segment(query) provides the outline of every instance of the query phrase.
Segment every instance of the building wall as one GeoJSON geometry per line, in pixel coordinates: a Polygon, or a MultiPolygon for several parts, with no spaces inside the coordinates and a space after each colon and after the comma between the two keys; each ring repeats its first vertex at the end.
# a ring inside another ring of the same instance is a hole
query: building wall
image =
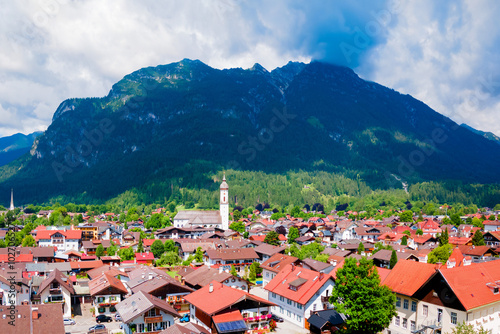
{"type": "MultiPolygon", "coordinates": [[[[133,333],[130,328],[134,323],[137,327],[137,331],[134,333],[139,333],[139,329],[140,325],[144,325],[146,329],[147,324],[145,322],[145,318],[144,314],[127,323],[125,324],[124,322],[124,330],[126,334],[130,334],[133,333]]],[[[174,318],[173,316],[162,311],[160,311],[160,315],[162,318],[162,322],[166,322],[166,329],[174,324],[174,318]]],[[[152,328],[152,332],[153,331],[157,330],[154,328],[152,328]]]]}
{"type": "Polygon", "coordinates": [[[262,287],[265,287],[276,275],[277,274],[273,272],[266,269],[263,269],[262,276],[263,280],[262,287]]]}
{"type": "MultiPolygon", "coordinates": [[[[72,307],[71,300],[71,296],[70,294],[65,288],[61,287],[63,298],[64,299],[63,316],[65,318],[70,318],[71,316],[71,305],[72,307]]],[[[41,304],[45,304],[50,294],[50,284],[42,293],[40,296],[41,298],[41,304]]]]}
{"type": "Polygon", "coordinates": [[[116,312],[116,308],[115,311],[111,311],[111,307],[105,307],[103,312],[99,312],[99,304],[104,303],[117,303],[121,301],[121,297],[120,294],[114,294],[110,295],[97,295],[93,297],[93,299],[95,310],[95,315],[107,315],[111,316],[115,314],[116,312]],[[103,298],[103,300],[99,301],[100,298],[103,298]]]}

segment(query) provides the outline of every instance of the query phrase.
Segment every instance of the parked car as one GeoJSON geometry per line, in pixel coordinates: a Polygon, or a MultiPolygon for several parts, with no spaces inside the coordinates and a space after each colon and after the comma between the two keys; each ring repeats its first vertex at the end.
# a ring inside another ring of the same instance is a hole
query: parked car
{"type": "Polygon", "coordinates": [[[89,332],[90,332],[100,329],[104,329],[106,328],[105,325],[101,324],[96,324],[98,325],[95,325],[89,328],[89,332]]]}
{"type": "Polygon", "coordinates": [[[64,326],[65,325],[74,325],[77,323],[72,319],[67,318],[63,319],[64,326]]]}
{"type": "Polygon", "coordinates": [[[105,322],[112,322],[112,318],[110,316],[102,315],[98,315],[96,318],[96,322],[98,323],[105,322]]]}
{"type": "Polygon", "coordinates": [[[190,316],[189,314],[185,314],[180,320],[180,322],[189,322],[190,320],[190,316]]]}
{"type": "Polygon", "coordinates": [[[271,319],[276,321],[277,322],[282,322],[284,321],[283,318],[280,317],[274,314],[271,314],[271,319]]]}
{"type": "Polygon", "coordinates": [[[116,313],[114,317],[115,319],[115,321],[122,321],[122,319],[119,313],[116,313]]]}

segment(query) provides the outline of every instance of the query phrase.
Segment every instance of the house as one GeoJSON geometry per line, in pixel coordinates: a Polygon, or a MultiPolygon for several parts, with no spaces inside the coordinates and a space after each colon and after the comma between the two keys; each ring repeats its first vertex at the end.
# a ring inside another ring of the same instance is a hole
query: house
{"type": "Polygon", "coordinates": [[[88,224],[86,223],[79,226],[75,226],[75,230],[79,230],[82,231],[82,241],[88,241],[93,240],[98,238],[98,226],[92,224],[88,224]]]}
{"type": "Polygon", "coordinates": [[[98,268],[104,265],[102,261],[100,260],[92,260],[90,261],[78,261],[70,262],[69,264],[71,268],[72,271],[76,273],[85,273],[93,269],[98,268]]]}
{"type": "Polygon", "coordinates": [[[53,334],[62,334],[66,333],[63,321],[63,314],[60,305],[56,304],[35,304],[31,305],[20,305],[15,307],[15,319],[11,319],[11,309],[6,307],[0,308],[0,327],[3,333],[14,334],[25,334],[29,333],[38,334],[48,333],[53,334]],[[12,321],[15,325],[11,325],[12,321]]]}
{"type": "Polygon", "coordinates": [[[489,246],[478,246],[470,245],[472,246],[462,245],[458,245],[457,247],[459,248],[462,254],[466,256],[470,256],[472,259],[477,261],[480,260],[484,260],[491,259],[495,256],[499,254],[489,246]]]}
{"type": "Polygon", "coordinates": [[[283,268],[264,288],[268,293],[268,300],[276,304],[273,308],[273,313],[278,314],[288,321],[305,329],[307,319],[316,311],[331,308],[328,300],[334,287],[334,280],[332,275],[319,272],[299,267],[292,263],[283,268]]]}
{"type": "Polygon", "coordinates": [[[461,252],[459,248],[455,248],[450,255],[446,263],[447,268],[451,268],[456,267],[470,265],[471,263],[471,257],[469,256],[464,256],[461,252]]]}
{"type": "Polygon", "coordinates": [[[379,237],[384,234],[392,231],[391,230],[391,229],[387,227],[378,226],[376,227],[359,227],[355,228],[355,234],[359,240],[377,242],[379,237]]]}
{"type": "Polygon", "coordinates": [[[463,322],[477,327],[481,325],[488,331],[497,332],[500,325],[500,319],[497,314],[500,307],[500,288],[496,282],[500,282],[500,265],[495,261],[491,261],[463,266],[449,268],[437,265],[426,264],[410,261],[400,261],[391,271],[383,283],[396,293],[396,309],[398,313],[384,333],[414,333],[418,330],[431,330],[449,333],[459,324],[463,322]]]}
{"type": "Polygon", "coordinates": [[[287,247],[285,246],[275,246],[265,243],[262,244],[254,248],[255,251],[259,257],[259,262],[264,262],[270,258],[272,256],[279,253],[284,253],[284,252],[287,247]]]}
{"type": "Polygon", "coordinates": [[[271,314],[271,307],[276,304],[248,293],[244,291],[232,288],[213,280],[210,284],[184,297],[191,305],[190,311],[191,321],[208,329],[212,330],[212,333],[241,333],[245,332],[249,329],[256,330],[269,326],[269,321],[271,314]]]}
{"type": "Polygon", "coordinates": [[[296,243],[299,245],[307,245],[313,242],[315,242],[315,237],[306,235],[304,235],[295,239],[295,243],[296,243]]]}
{"type": "Polygon", "coordinates": [[[122,232],[122,246],[129,246],[138,243],[140,239],[140,232],[136,232],[128,231],[129,230],[122,232]]]}
{"type": "Polygon", "coordinates": [[[172,326],[158,333],[161,334],[211,334],[211,331],[201,326],[194,323],[188,322],[186,323],[176,323],[172,326]]]}
{"type": "Polygon", "coordinates": [[[41,230],[37,232],[36,239],[39,247],[51,247],[55,248],[59,252],[64,252],[70,250],[79,250],[81,246],[82,231],[74,230],[41,230]]]}
{"type": "Polygon", "coordinates": [[[185,238],[181,239],[174,239],[175,243],[179,248],[179,253],[181,257],[184,261],[188,259],[190,255],[194,255],[198,247],[200,247],[204,253],[210,249],[216,249],[216,245],[213,239],[190,239],[185,238]]]}
{"type": "Polygon", "coordinates": [[[442,230],[439,225],[438,223],[431,219],[427,219],[426,221],[417,223],[418,228],[422,230],[424,235],[428,234],[432,236],[433,237],[435,237],[442,232],[442,230]]]}
{"type": "Polygon", "coordinates": [[[302,267],[306,269],[309,269],[317,272],[321,272],[326,274],[330,273],[333,269],[334,268],[331,263],[326,263],[309,258],[305,258],[302,262],[302,267]]]}
{"type": "Polygon", "coordinates": [[[155,259],[153,253],[148,251],[149,252],[139,253],[135,253],[135,260],[137,264],[144,264],[150,266],[152,266],[155,259]]]}
{"type": "Polygon", "coordinates": [[[95,315],[114,315],[116,312],[116,305],[123,300],[123,298],[128,292],[123,283],[117,278],[107,273],[104,273],[99,276],[89,281],[88,284],[95,309],[95,315]]]}
{"type": "Polygon", "coordinates": [[[204,261],[207,266],[212,266],[221,267],[224,269],[230,270],[232,265],[239,271],[242,267],[251,265],[255,261],[259,259],[259,257],[253,248],[245,248],[237,249],[227,248],[225,249],[210,249],[205,252],[204,261]]]}
{"type": "Polygon", "coordinates": [[[0,305],[17,305],[28,304],[30,301],[30,289],[28,281],[25,278],[19,281],[14,279],[15,284],[11,290],[12,285],[8,271],[4,275],[0,275],[0,305]]]}
{"type": "Polygon", "coordinates": [[[220,268],[211,268],[204,265],[193,271],[183,277],[182,282],[193,289],[197,290],[209,284],[210,282],[215,281],[236,289],[244,290],[248,290],[249,288],[248,282],[239,277],[231,275],[228,271],[225,271],[220,268]]]}
{"type": "Polygon", "coordinates": [[[111,244],[110,240],[91,240],[89,241],[84,241],[83,240],[81,249],[85,254],[90,255],[95,255],[97,249],[99,245],[102,245],[105,250],[111,246],[111,244]]]}
{"type": "MultiPolygon", "coordinates": [[[[20,255],[31,254],[33,262],[50,262],[48,263],[54,262],[54,247],[16,247],[16,256],[20,255]]],[[[0,255],[4,255],[8,254],[8,248],[0,248],[0,255]]]]}
{"type": "Polygon", "coordinates": [[[199,239],[207,233],[220,233],[223,231],[217,227],[203,227],[199,226],[187,227],[182,227],[170,226],[165,228],[156,230],[154,233],[156,238],[161,239],[199,239]]]}
{"type": "Polygon", "coordinates": [[[483,237],[486,244],[487,245],[496,248],[500,246],[500,231],[491,231],[484,233],[483,237]]]}
{"type": "Polygon", "coordinates": [[[311,333],[316,334],[321,334],[325,332],[329,332],[332,333],[337,331],[342,328],[344,323],[345,323],[346,317],[342,314],[332,309],[316,311],[307,319],[306,325],[309,325],[309,329],[311,333]]]}
{"type": "Polygon", "coordinates": [[[176,280],[166,273],[159,269],[152,268],[147,266],[139,266],[138,268],[128,273],[130,280],[126,283],[132,293],[136,293],[140,291],[166,301],[180,314],[189,313],[189,304],[185,301],[184,297],[195,290],[176,280]]]}
{"type": "Polygon", "coordinates": [[[54,303],[61,305],[64,318],[71,317],[72,313],[72,296],[76,293],[68,278],[57,269],[54,269],[45,279],[41,284],[38,290],[37,296],[38,296],[42,304],[54,303]]]}
{"type": "Polygon", "coordinates": [[[484,231],[487,232],[500,231],[500,220],[485,220],[484,222],[483,220],[484,231]]]}
{"type": "Polygon", "coordinates": [[[180,316],[167,302],[158,298],[145,293],[141,291],[139,291],[116,305],[116,308],[122,319],[123,323],[123,329],[126,334],[151,332],[156,333],[169,327],[174,324],[175,318],[179,318],[180,316]]]}
{"type": "Polygon", "coordinates": [[[299,259],[295,257],[283,254],[275,254],[267,260],[261,264],[260,268],[263,269],[262,274],[263,281],[262,286],[264,287],[284,268],[288,265],[293,263],[296,265],[300,263],[299,259]]]}
{"type": "MultiPolygon", "coordinates": [[[[374,265],[378,267],[385,268],[389,268],[390,266],[390,261],[392,254],[392,250],[382,249],[381,249],[370,257],[373,261],[374,265]]],[[[408,260],[419,261],[419,257],[410,252],[396,252],[397,257],[397,261],[404,260],[402,261],[408,260]]]]}

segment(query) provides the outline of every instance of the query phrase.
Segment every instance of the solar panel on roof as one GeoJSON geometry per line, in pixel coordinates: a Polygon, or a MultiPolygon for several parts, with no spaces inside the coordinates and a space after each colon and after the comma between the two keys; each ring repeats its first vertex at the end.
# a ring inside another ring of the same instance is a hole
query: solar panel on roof
{"type": "Polygon", "coordinates": [[[215,324],[217,328],[219,333],[225,333],[237,331],[243,331],[247,330],[247,327],[244,321],[240,320],[236,321],[234,321],[221,323],[217,323],[215,324]]]}

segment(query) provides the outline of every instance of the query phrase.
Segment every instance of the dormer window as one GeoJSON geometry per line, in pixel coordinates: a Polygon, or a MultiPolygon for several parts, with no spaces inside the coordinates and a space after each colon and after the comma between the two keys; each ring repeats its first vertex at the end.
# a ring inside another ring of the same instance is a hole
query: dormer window
{"type": "Polygon", "coordinates": [[[494,283],[486,283],[487,286],[494,294],[498,294],[500,289],[499,290],[500,286],[498,285],[498,281],[494,283]]]}
{"type": "Polygon", "coordinates": [[[307,280],[303,278],[298,278],[293,281],[289,283],[289,289],[293,291],[297,291],[307,280]]]}

